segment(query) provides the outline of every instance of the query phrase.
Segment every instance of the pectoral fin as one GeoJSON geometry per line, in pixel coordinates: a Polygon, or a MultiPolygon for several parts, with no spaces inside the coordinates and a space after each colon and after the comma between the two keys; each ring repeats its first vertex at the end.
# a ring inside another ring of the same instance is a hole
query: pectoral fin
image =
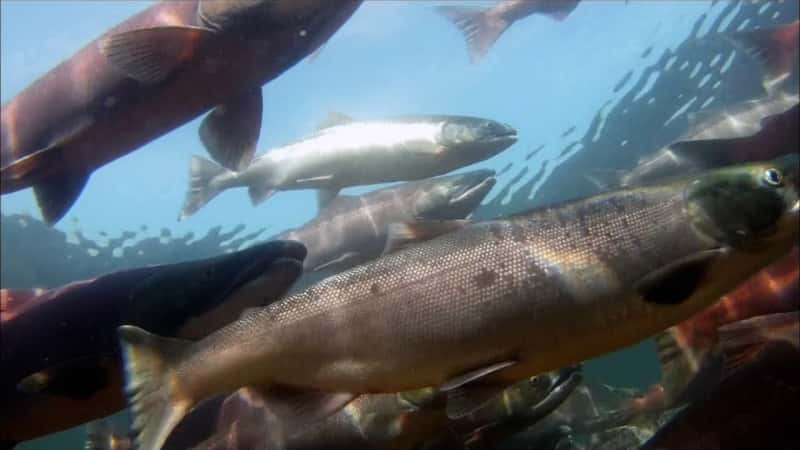
{"type": "Polygon", "coordinates": [[[62,396],[80,399],[90,397],[107,386],[112,377],[110,370],[119,370],[110,357],[92,357],[75,361],[61,366],[50,368],[31,374],[19,382],[17,387],[20,391],[30,394],[40,394],[62,396]]]}
{"type": "Polygon", "coordinates": [[[207,115],[200,126],[199,133],[202,142],[211,157],[222,166],[234,171],[240,171],[248,167],[252,160],[260,134],[263,107],[261,86],[246,91],[222,105],[218,106],[207,115]]]}
{"type": "Polygon", "coordinates": [[[714,249],[693,254],[673,262],[648,274],[635,284],[634,288],[647,302],[664,305],[678,305],[690,298],[702,284],[708,271],[716,258],[726,253],[726,249],[714,249]]]}
{"type": "Polygon", "coordinates": [[[152,84],[158,83],[166,79],[174,70],[192,58],[203,41],[214,33],[208,28],[184,26],[164,26],[135,30],[107,36],[98,43],[100,52],[114,65],[130,77],[143,83],[152,84]]]}
{"type": "Polygon", "coordinates": [[[384,255],[401,250],[412,244],[429,240],[437,237],[460,229],[466,226],[469,222],[466,220],[442,220],[440,221],[424,221],[409,223],[393,223],[388,226],[388,233],[386,245],[382,254],[384,255]]]}
{"type": "Polygon", "coordinates": [[[759,354],[771,345],[781,341],[789,343],[796,348],[800,348],[800,312],[796,311],[770,314],[755,317],[723,326],[719,328],[719,340],[725,363],[725,369],[727,373],[732,373],[748,363],[758,358],[759,354]]]}
{"type": "Polygon", "coordinates": [[[447,394],[447,414],[450,419],[456,419],[462,417],[479,408],[502,391],[505,386],[498,386],[476,382],[515,364],[517,361],[503,361],[467,372],[450,380],[442,385],[439,390],[447,394]]]}

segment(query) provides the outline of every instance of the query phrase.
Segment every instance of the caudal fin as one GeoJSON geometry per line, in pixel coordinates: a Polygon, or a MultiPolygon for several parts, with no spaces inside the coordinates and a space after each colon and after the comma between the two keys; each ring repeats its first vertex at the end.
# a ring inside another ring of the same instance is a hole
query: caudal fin
{"type": "Polygon", "coordinates": [[[192,215],[205,205],[221,191],[216,181],[220,176],[232,172],[218,164],[207,159],[197,156],[193,156],[190,165],[190,185],[179,218],[181,220],[192,215]]]}
{"type": "Polygon", "coordinates": [[[193,405],[192,399],[185,397],[181,388],[182,380],[176,376],[173,364],[188,343],[184,341],[159,337],[134,326],[123,325],[118,330],[125,364],[126,378],[126,391],[133,416],[134,448],[141,450],[159,450],[173,429],[182,419],[193,405]]]}
{"type": "Polygon", "coordinates": [[[441,6],[436,8],[438,12],[444,16],[460,29],[464,36],[467,44],[471,62],[476,63],[480,61],[505,30],[510,26],[509,22],[501,18],[488,14],[486,8],[475,8],[455,6],[441,6]]]}

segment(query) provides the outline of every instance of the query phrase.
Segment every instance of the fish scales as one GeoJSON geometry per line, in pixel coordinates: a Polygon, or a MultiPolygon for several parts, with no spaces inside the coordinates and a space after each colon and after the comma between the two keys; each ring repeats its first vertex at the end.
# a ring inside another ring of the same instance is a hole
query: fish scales
{"type": "MultiPolygon", "coordinates": [[[[486,362],[529,355],[532,359],[525,371],[541,371],[561,365],[565,359],[580,359],[588,349],[615,345],[640,331],[614,325],[631,315],[646,313],[655,307],[640,301],[594,302],[600,291],[609,297],[621,294],[619,289],[678,256],[707,245],[692,231],[682,206],[683,191],[652,189],[576,204],[505,222],[489,222],[437,239],[437,245],[417,246],[328,279],[307,290],[253,314],[225,330],[190,360],[204,361],[207,353],[234,359],[217,365],[230,376],[229,364],[246,366],[263,357],[265,349],[287,349],[268,358],[281,364],[268,370],[268,379],[283,383],[362,391],[412,388],[420,383],[434,386],[463,370],[486,362]],[[607,342],[581,338],[582,330],[599,326],[610,328],[607,342]],[[412,379],[396,377],[395,372],[406,367],[418,367],[412,379]],[[453,348],[472,349],[458,359],[449,354],[453,348]],[[431,359],[447,360],[447,367],[429,368],[431,359]],[[626,210],[625,219],[607,213],[610,203],[613,211],[626,210]],[[376,343],[374,337],[391,332],[392,338],[376,343]],[[510,346],[506,342],[526,342],[525,348],[510,346]],[[563,321],[562,314],[571,314],[575,320],[563,321]]],[[[191,364],[181,368],[181,377],[197,372],[191,364]]],[[[663,317],[635,327],[655,328],[663,317]]]]}

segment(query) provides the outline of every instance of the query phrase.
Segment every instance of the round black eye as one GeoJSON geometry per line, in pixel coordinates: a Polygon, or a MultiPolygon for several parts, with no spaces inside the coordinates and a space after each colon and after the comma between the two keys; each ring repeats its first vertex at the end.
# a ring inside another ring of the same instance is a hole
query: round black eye
{"type": "Polygon", "coordinates": [[[770,168],[765,171],[763,177],[765,182],[770,185],[775,186],[781,186],[783,182],[783,178],[781,172],[774,168],[770,168]]]}

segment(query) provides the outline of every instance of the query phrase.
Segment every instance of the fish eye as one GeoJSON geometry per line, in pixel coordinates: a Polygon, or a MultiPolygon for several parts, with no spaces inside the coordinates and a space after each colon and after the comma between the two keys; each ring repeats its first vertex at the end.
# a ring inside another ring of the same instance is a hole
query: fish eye
{"type": "Polygon", "coordinates": [[[783,183],[783,177],[780,171],[774,168],[769,168],[764,171],[763,178],[766,183],[772,186],[781,186],[783,183]]]}

